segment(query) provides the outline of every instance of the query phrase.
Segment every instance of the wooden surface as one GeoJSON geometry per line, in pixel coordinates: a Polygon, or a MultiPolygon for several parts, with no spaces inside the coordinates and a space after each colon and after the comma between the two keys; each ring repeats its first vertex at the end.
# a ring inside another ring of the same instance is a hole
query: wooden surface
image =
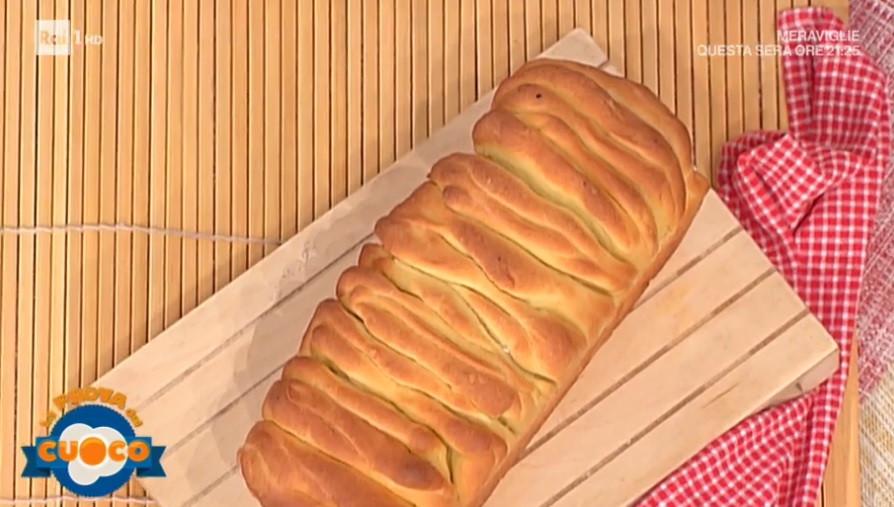
{"type": "MultiPolygon", "coordinates": [[[[858,388],[858,375],[849,375],[846,387],[846,395],[837,427],[833,437],[831,454],[825,476],[822,494],[817,507],[859,507],[861,502],[860,460],[859,449],[859,408],[857,392],[858,388]]],[[[857,341],[855,337],[849,368],[851,372],[857,372],[857,341]]]]}
{"type": "MultiPolygon", "coordinates": [[[[770,59],[698,58],[696,48],[701,43],[753,43],[774,41],[774,10],[803,5],[829,5],[846,18],[846,0],[729,0],[721,11],[700,0],[575,0],[381,1],[378,10],[359,0],[288,2],[265,1],[262,9],[235,0],[150,2],[82,0],[0,1],[0,225],[9,226],[121,223],[280,240],[292,236],[482,94],[528,58],[577,25],[591,32],[619,68],[659,93],[694,133],[699,167],[710,169],[722,142],[746,130],[786,127],[777,61],[770,59]],[[73,27],[105,38],[102,46],[75,50],[70,58],[34,58],[32,19],[72,19],[73,27]]],[[[38,422],[55,394],[90,383],[273,250],[276,245],[200,240],[126,232],[0,234],[0,436],[0,499],[52,496],[61,493],[56,485],[18,479],[22,464],[17,448],[42,432],[38,422]]]]}
{"type": "MultiPolygon", "coordinates": [[[[795,388],[810,390],[834,372],[838,364],[838,348],[718,198],[711,191],[678,251],[655,278],[633,311],[596,356],[487,503],[489,507],[565,506],[614,507],[628,504],[726,430],[795,388]]],[[[259,414],[265,393],[299,345],[298,341],[319,302],[334,295],[337,278],[356,261],[361,244],[371,240],[374,223],[417,187],[435,162],[450,153],[471,150],[471,127],[489,106],[490,93],[365,186],[140,351],[97,381],[97,385],[128,394],[129,405],[139,411],[145,433],[169,447],[162,461],[169,477],[143,481],[148,492],[164,507],[255,507],[235,464],[236,451],[259,414]]],[[[577,30],[560,40],[546,54],[602,66],[608,59],[583,30],[577,30]]]]}

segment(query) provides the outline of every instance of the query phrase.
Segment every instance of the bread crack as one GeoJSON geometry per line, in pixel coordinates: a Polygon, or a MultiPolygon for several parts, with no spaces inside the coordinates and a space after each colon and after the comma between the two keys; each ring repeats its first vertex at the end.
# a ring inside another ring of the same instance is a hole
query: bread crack
{"type": "Polygon", "coordinates": [[[648,245],[643,242],[639,233],[626,215],[619,212],[601,190],[563,160],[559,154],[549,148],[542,136],[527,126],[512,114],[501,110],[492,110],[480,119],[473,131],[476,152],[494,161],[523,180],[543,198],[561,205],[578,216],[582,220],[607,251],[623,262],[629,262],[639,269],[649,262],[648,245]]]}
{"type": "Polygon", "coordinates": [[[428,177],[441,189],[445,205],[455,212],[473,219],[536,255],[545,263],[569,272],[574,272],[608,294],[621,294],[627,289],[635,270],[629,263],[619,260],[610,254],[580,219],[562,206],[542,197],[526,183],[504,167],[480,155],[454,154],[441,160],[434,165],[428,177]]]}
{"type": "MultiPolygon", "coordinates": [[[[385,247],[393,256],[406,264],[451,284],[472,305],[494,313],[487,305],[499,306],[501,312],[509,313],[518,323],[516,336],[526,336],[530,339],[528,351],[532,364],[539,364],[546,368],[547,376],[557,375],[580,357],[587,344],[586,335],[580,327],[572,324],[561,316],[541,309],[546,304],[526,302],[498,288],[482,273],[479,266],[454,249],[436,233],[424,227],[388,216],[377,223],[376,230],[385,247]],[[478,291],[484,296],[477,300],[474,296],[478,291]]],[[[588,311],[596,311],[592,307],[587,306],[588,311]]]]}
{"type": "MultiPolygon", "coordinates": [[[[493,420],[512,411],[514,422],[521,416],[516,411],[522,407],[519,393],[511,388],[504,377],[500,378],[500,371],[464,352],[423,324],[411,312],[403,311],[387,297],[375,298],[374,292],[365,297],[354,292],[344,295],[345,301],[361,319],[372,336],[408,357],[442,380],[443,384],[449,386],[452,396],[440,398],[461,410],[481,414],[493,420]]],[[[508,427],[514,432],[518,429],[511,422],[508,427]]]]}
{"type": "Polygon", "coordinates": [[[511,367],[530,380],[543,396],[553,391],[554,381],[545,376],[537,369],[526,366],[527,362],[517,356],[521,350],[529,350],[527,335],[516,333],[499,333],[488,326],[476,311],[456,290],[455,286],[447,281],[407,264],[390,254],[382,245],[368,244],[362,249],[358,265],[375,269],[384,275],[400,290],[413,295],[421,301],[447,325],[463,335],[463,338],[483,350],[488,350],[505,358],[511,367]],[[510,340],[504,342],[500,337],[510,340]]]}
{"type": "Polygon", "coordinates": [[[420,423],[390,398],[384,396],[365,385],[358,379],[352,378],[330,359],[322,356],[296,356],[286,364],[283,370],[282,378],[286,380],[297,380],[307,383],[313,383],[330,397],[374,427],[402,443],[418,455],[424,457],[454,483],[448,453],[450,446],[435,429],[420,423]]]}
{"type": "Polygon", "coordinates": [[[423,393],[436,399],[446,406],[455,408],[469,417],[483,421],[494,420],[498,414],[490,414],[478,407],[461,393],[455,390],[453,383],[436,374],[425,364],[398,348],[392,343],[382,337],[383,333],[375,333],[369,329],[368,324],[360,314],[355,313],[354,309],[344,306],[345,310],[352,315],[362,329],[366,338],[375,342],[378,346],[363,351],[375,364],[391,366],[389,370],[382,370],[391,375],[403,386],[423,393]],[[406,379],[416,379],[416,383],[410,382],[406,379]],[[405,364],[398,364],[393,361],[401,362],[405,364]]]}
{"type": "Polygon", "coordinates": [[[391,377],[369,376],[368,370],[353,368],[353,374],[339,364],[350,364],[341,357],[342,361],[331,358],[318,348],[311,346],[307,351],[331,369],[346,377],[360,389],[401,408],[400,412],[409,420],[428,427],[453,454],[448,460],[450,472],[461,498],[472,493],[481,477],[505,459],[509,445],[517,439],[503,427],[471,418],[453,409],[425,392],[397,383],[391,377]],[[474,477],[471,482],[462,479],[465,477],[474,477]]]}
{"type": "Polygon", "coordinates": [[[265,419],[272,421],[286,433],[360,474],[366,470],[372,481],[400,496],[407,497],[419,494],[429,497],[438,497],[439,501],[451,504],[456,502],[455,491],[445,476],[427,460],[415,453],[401,442],[382,432],[321,391],[301,381],[281,379],[275,383],[265,401],[262,413],[265,419]],[[382,456],[388,456],[384,461],[376,458],[382,456]]]}
{"type": "MultiPolygon", "coordinates": [[[[584,75],[595,83],[607,94],[630,114],[640,119],[644,124],[649,125],[662,135],[678,158],[680,172],[690,171],[693,163],[691,137],[686,128],[649,88],[640,83],[634,82],[573,61],[545,58],[531,62],[530,68],[541,65],[566,67],[584,75]]],[[[687,183],[683,188],[687,203],[690,195],[703,193],[698,187],[687,183]]]]}
{"type": "Polygon", "coordinates": [[[600,188],[605,196],[622,212],[627,215],[638,231],[645,242],[652,257],[657,251],[660,239],[653,210],[633,185],[595,155],[584,143],[581,137],[577,134],[561,119],[553,114],[537,113],[516,113],[516,117],[523,123],[539,132],[551,147],[558,153],[576,170],[592,183],[600,188]]]}
{"type": "Polygon", "coordinates": [[[386,249],[398,257],[415,255],[417,262],[428,264],[445,273],[457,274],[449,280],[481,291],[497,302],[511,296],[530,306],[540,308],[563,319],[578,328],[584,337],[595,336],[604,324],[602,317],[614,313],[614,300],[581,284],[572,277],[545,264],[517,245],[453,212],[446,206],[440,191],[434,183],[426,183],[421,186],[402,204],[394,209],[384,222],[394,221],[406,223],[416,232],[418,240],[427,235],[433,243],[425,245],[395,236],[393,232],[378,226],[377,231],[386,249]],[[422,247],[433,255],[428,263],[420,257],[422,247]],[[407,251],[411,243],[415,252],[407,251]],[[461,253],[450,256],[451,251],[461,253]]]}
{"type": "Polygon", "coordinates": [[[473,400],[492,417],[504,416],[508,427],[515,432],[530,416],[532,407],[543,398],[534,381],[527,377],[502,355],[486,337],[477,340],[464,338],[457,331],[475,331],[461,326],[456,330],[442,320],[440,315],[418,298],[402,291],[382,273],[375,269],[361,266],[348,269],[339,280],[336,291],[340,300],[360,314],[364,306],[371,305],[394,317],[397,321],[377,331],[367,322],[367,329],[379,339],[386,340],[412,356],[425,359],[420,361],[473,400]],[[407,329],[414,337],[400,338],[403,334],[398,327],[407,329]],[[482,344],[491,344],[488,349],[482,344]]]}

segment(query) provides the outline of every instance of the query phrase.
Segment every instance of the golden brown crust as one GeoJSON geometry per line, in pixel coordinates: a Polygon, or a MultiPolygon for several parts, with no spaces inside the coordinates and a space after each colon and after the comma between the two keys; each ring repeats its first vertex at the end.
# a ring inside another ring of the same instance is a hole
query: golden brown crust
{"type": "MultiPolygon", "coordinates": [[[[319,305],[303,340],[301,352],[329,366],[338,368],[338,372],[374,396],[389,402],[410,420],[430,428],[451,449],[448,458],[453,482],[460,494],[475,487],[482,476],[493,469],[507,454],[509,443],[516,438],[498,422],[488,422],[484,416],[473,417],[454,413],[460,408],[439,399],[426,385],[438,383],[426,381],[426,377],[415,379],[412,375],[415,367],[404,358],[377,344],[371,339],[362,336],[361,325],[334,300],[326,300],[319,305]]],[[[444,395],[445,391],[439,390],[439,394],[444,395]]],[[[460,400],[464,406],[469,404],[460,400]]]]}
{"type": "Polygon", "coordinates": [[[435,163],[426,182],[374,225],[381,244],[364,244],[357,264],[340,275],[334,296],[318,305],[306,329],[299,351],[267,393],[260,422],[255,423],[237,457],[248,488],[264,507],[480,507],[588,363],[680,243],[707,192],[708,182],[692,169],[690,140],[684,126],[644,87],[579,63],[543,59],[530,62],[499,86],[490,110],[473,127],[474,154],[452,154],[435,163]]]}
{"type": "Polygon", "coordinates": [[[576,134],[563,120],[550,114],[534,113],[524,113],[516,116],[525,124],[539,131],[569,163],[594,185],[598,187],[615,202],[620,211],[628,216],[637,229],[647,251],[652,255],[657,251],[659,241],[655,218],[652,210],[645,201],[642,195],[636,190],[632,181],[623,178],[599,158],[597,153],[590,151],[576,134]]]}
{"type": "Polygon", "coordinates": [[[563,319],[551,316],[539,306],[535,306],[504,292],[491,281],[474,262],[452,247],[437,234],[414,223],[395,219],[389,216],[379,221],[376,226],[376,233],[393,256],[404,264],[450,284],[490,329],[513,329],[512,337],[496,330],[507,342],[516,340],[520,359],[525,352],[532,356],[527,366],[546,377],[555,380],[565,371],[568,363],[579,357],[586,345],[586,339],[581,327],[563,319]]]}
{"type": "Polygon", "coordinates": [[[451,284],[411,267],[393,256],[381,245],[369,244],[362,249],[359,264],[376,267],[403,291],[413,294],[435,311],[465,338],[493,351],[506,354],[507,360],[515,362],[521,370],[532,377],[541,393],[550,393],[554,388],[554,381],[564,371],[563,367],[573,355],[576,338],[573,332],[547,322],[538,324],[542,319],[540,313],[520,305],[512,305],[512,300],[507,298],[506,303],[519,312],[515,316],[477,293],[451,284]]]}
{"type": "MultiPolygon", "coordinates": [[[[407,350],[414,338],[412,332],[401,326],[397,320],[385,312],[370,307],[363,314],[365,322],[353,315],[337,301],[327,301],[320,304],[321,310],[309,325],[309,342],[312,354],[321,354],[352,374],[357,374],[361,384],[368,387],[393,384],[393,389],[409,389],[424,393],[441,403],[454,408],[470,418],[486,421],[500,417],[503,412],[493,406],[491,395],[486,392],[489,388],[499,388],[493,378],[466,368],[469,384],[482,386],[476,390],[471,387],[461,390],[455,389],[454,382],[457,378],[453,371],[445,371],[444,358],[436,356],[436,351],[407,350]],[[390,333],[400,345],[388,344],[377,339],[375,335],[386,336],[390,333]],[[431,368],[436,368],[437,373],[432,372],[431,368]]],[[[415,341],[427,346],[425,339],[415,341]]]]}
{"type": "Polygon", "coordinates": [[[408,418],[388,402],[368,392],[362,390],[348,380],[338,376],[321,362],[308,356],[298,355],[289,360],[283,370],[282,379],[299,381],[311,385],[348,410],[381,431],[410,448],[415,453],[426,458],[444,477],[450,477],[447,447],[431,429],[408,418]]]}
{"type": "Polygon", "coordinates": [[[631,81],[574,61],[545,58],[528,62],[527,67],[542,66],[561,66],[574,70],[583,74],[594,81],[616,101],[662,134],[677,155],[681,168],[688,168],[692,166],[691,138],[684,124],[680,122],[652,91],[642,84],[631,81]]]}
{"type": "Polygon", "coordinates": [[[626,289],[636,272],[633,266],[612,256],[576,217],[560,206],[541,198],[520,180],[496,164],[479,155],[453,154],[442,159],[435,164],[429,176],[433,182],[441,188],[445,204],[452,210],[496,231],[501,232],[508,238],[525,238],[524,247],[544,263],[558,268],[590,284],[614,295],[626,289]]]}
{"type": "Polygon", "coordinates": [[[682,203],[672,191],[671,179],[666,170],[651,163],[614,142],[607,125],[596,121],[573,107],[561,97],[546,87],[537,84],[521,83],[511,88],[500,88],[494,100],[493,108],[507,111],[521,117],[532,114],[550,115],[566,124],[587,148],[592,155],[614,170],[622,178],[633,185],[653,209],[654,219],[661,235],[666,234],[680,214],[682,203]]]}
{"type": "Polygon", "coordinates": [[[265,505],[299,506],[303,501],[306,505],[324,505],[328,507],[412,507],[412,505],[371,480],[368,476],[329,456],[291,436],[271,421],[263,420],[254,425],[246,438],[246,443],[239,451],[238,460],[251,492],[265,505]]]}
{"type": "Polygon", "coordinates": [[[534,398],[536,391],[534,384],[513,369],[503,355],[471,346],[471,342],[458,335],[433,311],[420,300],[402,291],[376,270],[363,267],[352,267],[343,273],[336,288],[337,295],[346,308],[364,321],[368,330],[375,336],[443,378],[457,394],[468,399],[490,417],[504,417],[510,427],[516,428],[525,423],[535,409],[534,398]]]}
{"type": "Polygon", "coordinates": [[[262,416],[266,419],[274,422],[291,436],[333,458],[365,473],[376,482],[416,505],[448,506],[456,504],[455,490],[449,486],[448,478],[440,473],[429,461],[415,453],[399,441],[379,430],[339,403],[310,385],[296,380],[279,380],[273,384],[263,405],[262,416]]]}
{"type": "MultiPolygon", "coordinates": [[[[432,251],[442,245],[444,251],[433,254],[438,257],[454,256],[450,270],[456,273],[457,283],[477,290],[499,291],[535,307],[546,309],[570,323],[575,323],[584,335],[591,336],[596,334],[604,324],[604,317],[614,311],[614,300],[606,294],[587,286],[567,274],[539,261],[521,246],[527,242],[514,243],[495,231],[452,212],[445,204],[440,190],[430,181],[419,187],[383,220],[409,224],[437,234],[444,241],[431,243],[427,249],[432,251]],[[464,257],[467,261],[460,261],[459,257],[464,257]]],[[[406,241],[385,234],[380,236],[385,247],[400,257],[398,250],[406,250],[406,241]]]]}
{"type": "Polygon", "coordinates": [[[516,116],[501,110],[490,110],[475,124],[472,134],[477,152],[498,163],[524,180],[542,197],[565,207],[586,223],[604,247],[621,259],[629,261],[638,268],[647,264],[653,252],[649,251],[649,244],[641,238],[631,218],[623,212],[609,195],[591,182],[568,162],[543,135],[521,122],[516,116]]]}
{"type": "Polygon", "coordinates": [[[519,405],[518,394],[492,371],[486,363],[454,346],[436,334],[414,314],[383,294],[364,284],[354,287],[352,291],[339,296],[344,306],[362,321],[369,333],[399,355],[404,356],[428,372],[441,379],[451,392],[442,399],[473,414],[480,414],[492,418],[500,417],[519,405]]]}
{"type": "MultiPolygon", "coordinates": [[[[685,183],[678,157],[668,140],[658,131],[622,104],[617,102],[590,75],[608,75],[594,67],[587,75],[567,64],[561,65],[550,62],[530,62],[501,84],[495,96],[497,104],[501,94],[508,93],[521,84],[535,84],[550,90],[567,103],[577,105],[580,112],[584,114],[617,145],[633,155],[646,161],[666,174],[677,207],[677,218],[681,215],[685,205],[685,183]]],[[[632,105],[636,110],[661,108],[667,110],[660,103],[632,105]]]]}

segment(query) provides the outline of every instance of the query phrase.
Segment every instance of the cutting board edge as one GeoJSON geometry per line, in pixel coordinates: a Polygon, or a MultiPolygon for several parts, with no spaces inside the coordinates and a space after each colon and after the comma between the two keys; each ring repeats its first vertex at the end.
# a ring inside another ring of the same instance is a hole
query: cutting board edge
{"type": "Polygon", "coordinates": [[[756,413],[761,411],[790,401],[812,392],[833,376],[840,369],[841,353],[840,348],[814,315],[809,314],[807,318],[813,320],[816,326],[822,328],[822,333],[818,333],[814,338],[817,348],[821,346],[825,347],[825,354],[817,362],[815,366],[803,374],[786,389],[782,391],[774,397],[756,413]]]}

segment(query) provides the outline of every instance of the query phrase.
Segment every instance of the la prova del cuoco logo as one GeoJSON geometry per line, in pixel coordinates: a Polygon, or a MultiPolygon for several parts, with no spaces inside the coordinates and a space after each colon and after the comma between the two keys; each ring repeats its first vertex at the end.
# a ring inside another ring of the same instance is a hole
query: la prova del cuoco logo
{"type": "Polygon", "coordinates": [[[63,488],[75,495],[92,498],[110,495],[125,485],[134,474],[138,477],[165,477],[160,461],[166,447],[153,445],[151,437],[137,436],[135,429],[142,425],[136,411],[126,406],[126,396],[110,389],[90,387],[75,390],[54,399],[55,408],[63,415],[50,412],[43,424],[48,430],[48,436],[36,438],[35,445],[22,447],[26,460],[22,478],[42,478],[55,477],[63,488]]]}

